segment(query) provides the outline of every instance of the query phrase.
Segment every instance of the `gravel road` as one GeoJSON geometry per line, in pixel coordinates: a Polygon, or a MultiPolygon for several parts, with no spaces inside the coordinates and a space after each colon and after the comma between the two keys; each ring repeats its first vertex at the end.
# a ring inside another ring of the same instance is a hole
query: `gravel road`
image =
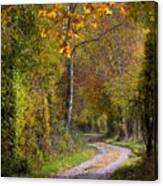
{"type": "Polygon", "coordinates": [[[97,149],[97,153],[95,156],[88,160],[82,163],[81,164],[66,170],[58,173],[57,175],[51,174],[50,177],[60,178],[64,178],[73,179],[71,178],[80,179],[109,179],[109,178],[114,171],[127,159],[128,159],[129,155],[132,153],[130,149],[123,147],[118,146],[104,143],[102,142],[98,142],[100,143],[93,143],[93,144],[97,149]]]}

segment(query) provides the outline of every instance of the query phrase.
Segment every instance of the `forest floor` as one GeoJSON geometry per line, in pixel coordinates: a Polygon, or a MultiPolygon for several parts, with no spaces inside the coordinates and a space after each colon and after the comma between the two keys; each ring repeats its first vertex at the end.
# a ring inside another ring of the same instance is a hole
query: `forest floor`
{"type": "Polygon", "coordinates": [[[48,176],[50,177],[61,178],[67,178],[86,179],[108,179],[112,175],[114,171],[118,169],[121,164],[132,154],[132,152],[129,148],[117,146],[118,145],[113,145],[102,142],[97,142],[92,144],[97,150],[97,154],[90,159],[82,163],[81,164],[66,170],[57,173],[52,173],[48,176]]]}

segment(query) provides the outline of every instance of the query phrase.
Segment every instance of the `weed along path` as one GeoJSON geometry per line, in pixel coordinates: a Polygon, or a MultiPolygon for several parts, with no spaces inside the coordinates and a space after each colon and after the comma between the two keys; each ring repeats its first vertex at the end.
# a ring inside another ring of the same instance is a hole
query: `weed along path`
{"type": "Polygon", "coordinates": [[[52,173],[50,176],[50,177],[61,178],[67,178],[86,179],[108,179],[111,175],[122,163],[124,161],[127,159],[128,159],[129,155],[132,153],[130,149],[127,148],[114,145],[107,144],[102,142],[93,143],[93,144],[97,149],[97,154],[89,160],[86,161],[82,163],[81,164],[66,170],[58,173],[57,175],[52,173]]]}

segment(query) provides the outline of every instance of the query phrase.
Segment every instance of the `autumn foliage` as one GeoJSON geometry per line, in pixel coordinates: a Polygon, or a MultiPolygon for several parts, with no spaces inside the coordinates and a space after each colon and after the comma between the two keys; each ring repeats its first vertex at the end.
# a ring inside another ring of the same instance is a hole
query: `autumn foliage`
{"type": "MultiPolygon", "coordinates": [[[[157,151],[156,145],[157,137],[156,131],[157,127],[157,89],[156,52],[156,42],[157,30],[154,26],[156,20],[155,3],[151,2],[149,3],[139,2],[138,5],[134,3],[117,3],[110,2],[106,3],[89,3],[77,4],[73,3],[61,4],[35,5],[10,5],[2,6],[2,13],[1,17],[2,23],[2,93],[2,176],[38,176],[44,164],[55,159],[62,162],[60,156],[65,157],[84,154],[84,150],[88,151],[89,147],[83,133],[97,133],[102,135],[107,138],[113,138],[119,141],[128,140],[135,141],[141,144],[150,158],[156,155],[157,151]]],[[[115,151],[115,157],[111,158],[109,154],[106,157],[108,163],[110,162],[107,158],[114,160],[119,156],[115,151]]],[[[58,166],[62,165],[59,161],[58,166]]],[[[99,162],[103,164],[106,162],[99,162]]]]}

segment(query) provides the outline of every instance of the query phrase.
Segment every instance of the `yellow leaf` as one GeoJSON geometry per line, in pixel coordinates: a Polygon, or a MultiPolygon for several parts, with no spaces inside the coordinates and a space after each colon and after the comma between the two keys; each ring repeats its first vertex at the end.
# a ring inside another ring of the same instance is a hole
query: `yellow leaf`
{"type": "Polygon", "coordinates": [[[82,21],[80,22],[77,24],[76,23],[76,28],[79,29],[84,27],[84,22],[82,21]]]}
{"type": "Polygon", "coordinates": [[[74,38],[79,38],[78,34],[76,33],[78,32],[75,32],[71,30],[70,30],[68,34],[69,37],[74,38]]]}
{"type": "Polygon", "coordinates": [[[98,10],[99,13],[102,14],[108,14],[109,9],[108,11],[108,7],[105,6],[101,6],[98,10]]]}
{"type": "Polygon", "coordinates": [[[52,9],[55,11],[57,11],[63,8],[63,4],[54,4],[53,6],[52,4],[52,9]]]}
{"type": "Polygon", "coordinates": [[[86,14],[90,14],[91,12],[91,10],[89,8],[85,7],[84,8],[84,13],[86,14]]]}
{"type": "Polygon", "coordinates": [[[62,54],[64,50],[64,48],[60,48],[59,53],[61,53],[62,54]]]}
{"type": "Polygon", "coordinates": [[[112,10],[109,10],[109,8],[106,12],[107,15],[111,15],[112,14],[112,10]]]}
{"type": "Polygon", "coordinates": [[[51,31],[51,29],[43,29],[41,33],[41,37],[43,38],[47,37],[47,36],[51,31]]]}
{"type": "Polygon", "coordinates": [[[38,14],[41,18],[41,16],[46,16],[47,13],[46,10],[39,10],[38,14]]]}
{"type": "Polygon", "coordinates": [[[47,33],[45,29],[43,29],[43,31],[41,33],[41,37],[44,38],[47,36],[47,33]]]}
{"type": "Polygon", "coordinates": [[[92,28],[96,29],[97,27],[97,23],[93,23],[91,24],[92,28]]]}
{"type": "Polygon", "coordinates": [[[93,5],[89,4],[88,3],[85,7],[84,5],[84,12],[85,14],[89,14],[93,12],[94,10],[94,9],[93,5]]]}
{"type": "Polygon", "coordinates": [[[56,13],[53,11],[51,11],[46,14],[48,18],[49,16],[51,18],[56,16],[56,13]]]}

